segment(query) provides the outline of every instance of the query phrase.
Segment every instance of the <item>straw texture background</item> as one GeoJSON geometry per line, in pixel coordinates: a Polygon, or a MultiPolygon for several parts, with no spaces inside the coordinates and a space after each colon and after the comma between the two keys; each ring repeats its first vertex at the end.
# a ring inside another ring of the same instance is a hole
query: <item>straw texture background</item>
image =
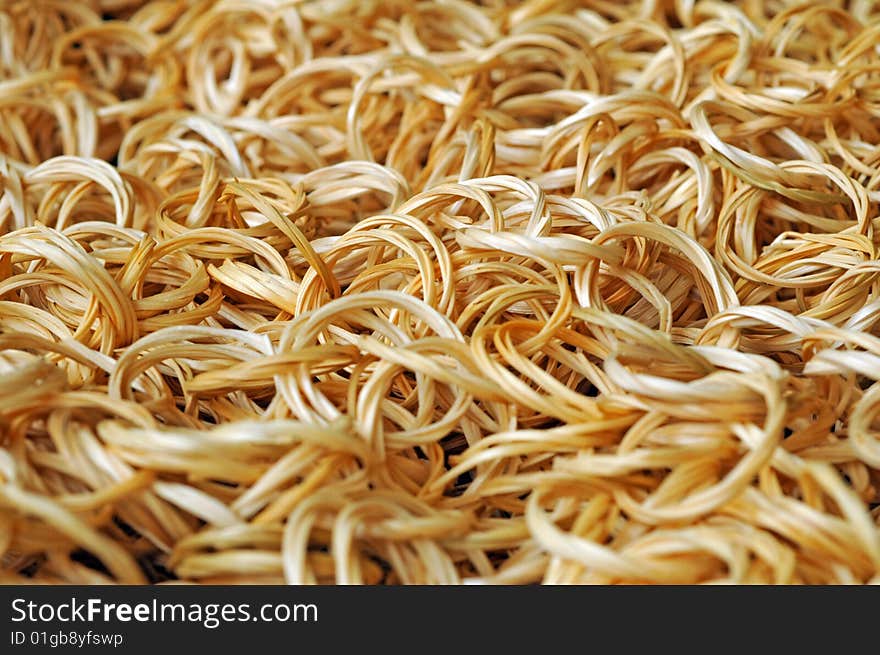
{"type": "Polygon", "coordinates": [[[0,582],[75,583],[863,583],[880,581],[880,102],[880,10],[874,2],[531,0],[316,0],[4,0],[0,2],[0,582]]]}

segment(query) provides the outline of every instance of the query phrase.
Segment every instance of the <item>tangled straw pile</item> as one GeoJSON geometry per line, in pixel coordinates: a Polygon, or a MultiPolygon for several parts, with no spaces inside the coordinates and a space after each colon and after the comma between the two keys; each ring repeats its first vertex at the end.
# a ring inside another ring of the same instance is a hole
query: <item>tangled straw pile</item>
{"type": "Polygon", "coordinates": [[[406,583],[847,583],[880,581],[880,12],[873,2],[666,1],[259,0],[4,0],[0,8],[0,541],[3,582],[406,583]]]}

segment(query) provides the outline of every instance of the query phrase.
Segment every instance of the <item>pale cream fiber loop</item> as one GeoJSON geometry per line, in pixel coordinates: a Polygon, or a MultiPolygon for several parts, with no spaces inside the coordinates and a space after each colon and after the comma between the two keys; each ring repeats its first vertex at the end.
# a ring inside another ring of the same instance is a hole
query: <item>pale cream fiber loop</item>
{"type": "Polygon", "coordinates": [[[654,0],[402,1],[318,0],[8,0],[0,3],[0,583],[77,584],[850,584],[880,581],[880,11],[873,2],[654,0]]]}

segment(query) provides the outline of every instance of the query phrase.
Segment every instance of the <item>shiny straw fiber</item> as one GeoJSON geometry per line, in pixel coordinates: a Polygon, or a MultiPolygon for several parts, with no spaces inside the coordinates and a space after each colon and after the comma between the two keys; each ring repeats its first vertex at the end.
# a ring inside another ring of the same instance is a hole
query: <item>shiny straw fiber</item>
{"type": "Polygon", "coordinates": [[[673,584],[711,583],[832,584],[880,582],[880,6],[874,2],[463,0],[7,0],[0,2],[0,583],[673,584]]]}

